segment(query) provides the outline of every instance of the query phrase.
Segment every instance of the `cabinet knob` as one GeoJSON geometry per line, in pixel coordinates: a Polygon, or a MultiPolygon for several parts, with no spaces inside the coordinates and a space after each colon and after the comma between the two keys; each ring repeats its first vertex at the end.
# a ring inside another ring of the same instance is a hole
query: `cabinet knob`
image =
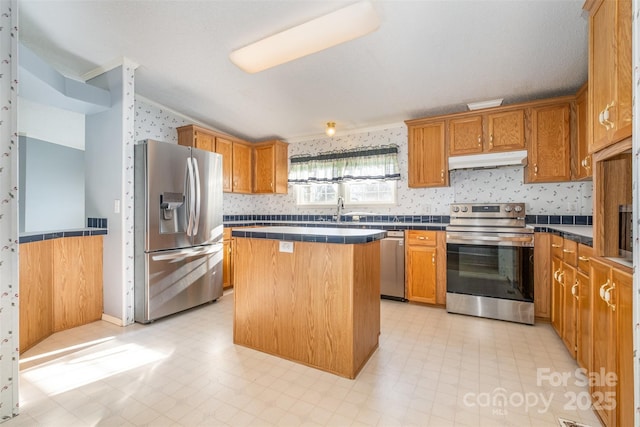
{"type": "Polygon", "coordinates": [[[432,255],[432,264],[436,265],[435,264],[435,251],[432,255]]]}
{"type": "Polygon", "coordinates": [[[538,173],[538,168],[537,164],[534,164],[534,175],[537,175],[538,173]]]}
{"type": "Polygon", "coordinates": [[[493,146],[494,137],[493,134],[490,134],[490,139],[489,137],[490,145],[489,143],[490,147],[494,147],[493,146]]]}
{"type": "Polygon", "coordinates": [[[441,170],[441,175],[440,173],[441,179],[441,181],[444,182],[444,174],[445,174],[444,170],[441,170]]]}
{"type": "Polygon", "coordinates": [[[483,145],[482,144],[482,138],[480,134],[477,139],[478,145],[479,146],[483,145]]]}

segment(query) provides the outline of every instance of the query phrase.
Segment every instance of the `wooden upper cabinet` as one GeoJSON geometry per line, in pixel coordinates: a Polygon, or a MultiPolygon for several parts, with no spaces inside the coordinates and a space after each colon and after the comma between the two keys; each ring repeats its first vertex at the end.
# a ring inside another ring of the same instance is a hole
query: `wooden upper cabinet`
{"type": "Polygon", "coordinates": [[[408,131],[408,173],[409,179],[408,186],[413,188],[420,187],[439,187],[448,186],[449,182],[445,137],[445,120],[428,122],[418,120],[416,121],[407,121],[408,131]]]}
{"type": "Polygon", "coordinates": [[[630,0],[588,0],[584,6],[590,13],[589,56],[589,111],[592,135],[590,147],[590,153],[632,136],[632,49],[631,42],[632,6],[630,0]]]}
{"type": "Polygon", "coordinates": [[[525,140],[524,109],[518,109],[516,110],[500,112],[487,115],[487,142],[485,151],[495,152],[502,151],[520,150],[525,148],[525,140]]]}
{"type": "Polygon", "coordinates": [[[178,144],[181,145],[192,147],[212,152],[215,151],[215,134],[208,130],[194,125],[190,125],[177,128],[178,134],[178,144]]]}
{"type": "Polygon", "coordinates": [[[576,96],[575,111],[575,136],[574,141],[575,145],[574,154],[572,157],[574,164],[573,168],[574,172],[574,178],[578,180],[584,179],[592,177],[592,160],[589,152],[588,123],[588,89],[586,83],[579,91],[576,96]]]}
{"type": "Polygon", "coordinates": [[[569,181],[571,177],[570,156],[570,102],[565,102],[531,108],[531,139],[528,151],[528,182],[546,182],[569,181]]]}
{"type": "Polygon", "coordinates": [[[511,151],[525,148],[525,136],[524,109],[509,110],[477,115],[467,115],[463,117],[449,119],[449,156],[476,154],[491,152],[511,151]]]}
{"type": "Polygon", "coordinates": [[[219,137],[216,137],[215,144],[215,152],[222,155],[223,183],[223,192],[232,192],[233,190],[232,184],[233,180],[233,143],[231,140],[219,137]]]}
{"type": "Polygon", "coordinates": [[[468,116],[449,120],[449,156],[457,155],[474,154],[483,152],[483,125],[482,114],[475,116],[468,116]]]}
{"type": "Polygon", "coordinates": [[[253,193],[274,194],[286,194],[288,186],[288,144],[281,141],[274,140],[262,143],[254,144],[254,178],[253,193]]]}
{"type": "Polygon", "coordinates": [[[232,191],[236,193],[252,193],[252,149],[251,145],[237,142],[234,141],[232,145],[233,160],[232,167],[232,191]]]}

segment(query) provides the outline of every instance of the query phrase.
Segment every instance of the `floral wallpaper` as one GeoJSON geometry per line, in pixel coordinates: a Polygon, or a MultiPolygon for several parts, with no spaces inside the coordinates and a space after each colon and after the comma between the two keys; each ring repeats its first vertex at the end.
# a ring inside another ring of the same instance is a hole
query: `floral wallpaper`
{"type": "MultiPolygon", "coordinates": [[[[591,181],[581,182],[534,184],[524,184],[524,169],[520,167],[506,167],[490,169],[450,171],[450,187],[416,189],[408,187],[407,128],[401,123],[384,128],[340,135],[296,141],[289,144],[289,156],[353,148],[397,144],[401,177],[397,183],[398,197],[397,206],[371,209],[380,214],[407,215],[448,215],[450,202],[526,202],[527,213],[534,215],[592,215],[592,185],[591,181]]],[[[293,191],[285,195],[247,195],[224,193],[224,215],[259,214],[331,214],[334,208],[297,208],[293,191]]],[[[191,123],[187,118],[180,117],[165,109],[137,99],[136,104],[136,140],[151,138],[177,143],[176,127],[191,123]]]]}
{"type": "Polygon", "coordinates": [[[123,165],[125,189],[123,200],[123,229],[125,233],[124,244],[125,288],[124,304],[125,310],[123,324],[128,325],[134,323],[134,183],[134,156],[135,134],[135,88],[134,83],[135,67],[131,61],[125,58],[122,65],[123,75],[123,136],[123,165]]]}
{"type": "Polygon", "coordinates": [[[1,0],[0,5],[0,178],[0,420],[6,420],[18,414],[19,399],[18,394],[19,323],[18,266],[18,215],[17,182],[18,178],[17,121],[17,49],[18,28],[17,0],[1,0]]]}

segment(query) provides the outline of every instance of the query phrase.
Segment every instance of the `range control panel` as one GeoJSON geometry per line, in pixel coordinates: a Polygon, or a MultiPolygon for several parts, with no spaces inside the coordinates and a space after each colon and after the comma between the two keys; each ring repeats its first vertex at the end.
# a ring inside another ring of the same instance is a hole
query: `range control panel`
{"type": "Polygon", "coordinates": [[[486,204],[455,203],[450,205],[450,213],[451,217],[480,218],[525,218],[525,203],[508,203],[486,204]]]}

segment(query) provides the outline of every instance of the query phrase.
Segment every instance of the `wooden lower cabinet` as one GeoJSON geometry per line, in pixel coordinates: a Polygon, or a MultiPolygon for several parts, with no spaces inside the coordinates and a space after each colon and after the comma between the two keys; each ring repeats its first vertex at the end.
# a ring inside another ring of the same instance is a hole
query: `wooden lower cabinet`
{"type": "Polygon", "coordinates": [[[409,230],[406,234],[406,258],[405,262],[406,280],[406,297],[409,301],[442,305],[446,304],[446,236],[444,232],[431,231],[409,230]]]}
{"type": "Polygon", "coordinates": [[[592,363],[589,372],[598,373],[601,380],[591,382],[591,391],[593,407],[606,427],[633,425],[634,406],[633,383],[632,291],[632,272],[616,268],[603,259],[591,258],[592,306],[593,313],[592,332],[592,363]]]}
{"type": "Polygon", "coordinates": [[[53,333],[101,319],[103,311],[103,236],[87,236],[85,237],[68,237],[24,244],[20,244],[20,351],[22,352],[53,333]]]}
{"type": "Polygon", "coordinates": [[[591,338],[592,329],[591,324],[591,317],[592,313],[591,306],[591,299],[592,291],[590,277],[579,271],[576,274],[578,297],[576,315],[576,360],[579,366],[585,369],[589,369],[591,362],[592,343],[591,338]]]}
{"type": "Polygon", "coordinates": [[[562,259],[553,256],[552,263],[553,277],[551,285],[552,288],[551,293],[551,324],[560,337],[562,337],[564,316],[563,314],[564,300],[564,288],[561,281],[562,269],[562,259]]]}
{"type": "Polygon", "coordinates": [[[551,277],[552,273],[551,258],[551,234],[547,233],[536,233],[534,239],[535,244],[534,251],[534,303],[535,317],[539,319],[549,320],[551,317],[551,277]]]}
{"type": "Polygon", "coordinates": [[[574,360],[576,356],[576,324],[577,317],[576,282],[575,284],[576,269],[563,262],[563,271],[560,279],[562,282],[562,291],[564,292],[562,304],[562,330],[561,337],[567,349],[574,360]]]}
{"type": "Polygon", "coordinates": [[[232,228],[225,228],[223,234],[223,289],[225,289],[233,287],[233,251],[234,241],[231,236],[232,228]]]}

